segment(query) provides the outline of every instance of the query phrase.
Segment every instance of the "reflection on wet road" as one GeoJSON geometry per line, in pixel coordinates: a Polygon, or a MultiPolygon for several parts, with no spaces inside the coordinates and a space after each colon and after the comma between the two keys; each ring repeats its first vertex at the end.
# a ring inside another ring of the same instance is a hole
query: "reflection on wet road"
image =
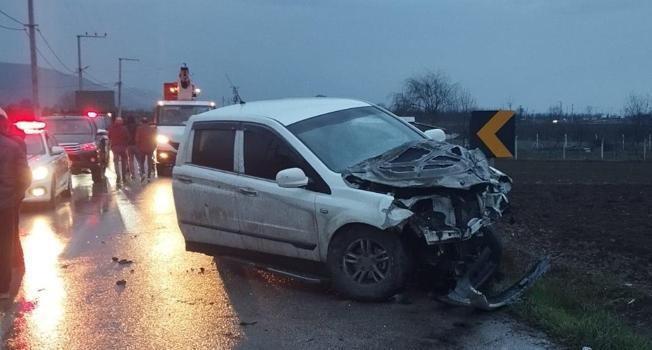
{"type": "Polygon", "coordinates": [[[145,186],[135,185],[118,190],[112,185],[93,185],[88,176],[76,176],[73,198],[52,210],[40,208],[24,208],[21,220],[21,236],[25,252],[26,270],[20,291],[13,304],[2,305],[0,314],[2,342],[8,349],[206,349],[245,348],[496,348],[542,348],[549,344],[500,313],[476,313],[470,310],[445,307],[416,292],[410,304],[360,304],[338,298],[325,287],[307,285],[198,254],[185,252],[183,239],[177,226],[170,180],[161,179],[145,186]],[[117,280],[126,280],[126,287],[116,285],[117,280]],[[114,258],[134,261],[120,264],[114,258]]]}

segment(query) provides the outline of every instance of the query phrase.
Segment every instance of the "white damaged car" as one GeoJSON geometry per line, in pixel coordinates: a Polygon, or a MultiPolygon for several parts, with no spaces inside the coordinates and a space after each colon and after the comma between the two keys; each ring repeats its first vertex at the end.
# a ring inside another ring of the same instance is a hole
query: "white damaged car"
{"type": "Polygon", "coordinates": [[[499,238],[490,227],[506,208],[511,181],[508,176],[490,167],[482,153],[444,142],[441,130],[429,131],[428,136],[384,109],[358,100],[325,98],[310,98],[253,102],[228,106],[192,117],[187,124],[173,174],[174,196],[179,224],[185,238],[187,250],[243,259],[275,271],[310,278],[314,276],[329,277],[337,291],[357,300],[384,300],[404,287],[407,277],[417,268],[426,269],[441,293],[441,300],[490,310],[510,303],[546,271],[549,262],[544,258],[512,287],[496,295],[487,296],[480,290],[497,270],[502,252],[499,238]]]}

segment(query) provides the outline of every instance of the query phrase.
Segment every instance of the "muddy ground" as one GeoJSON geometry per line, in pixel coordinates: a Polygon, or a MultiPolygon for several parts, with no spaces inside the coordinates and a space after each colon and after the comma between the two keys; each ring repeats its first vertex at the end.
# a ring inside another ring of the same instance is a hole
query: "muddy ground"
{"type": "Polygon", "coordinates": [[[554,264],[569,266],[581,273],[627,288],[634,288],[649,296],[641,300],[637,300],[628,306],[627,315],[640,325],[652,324],[652,162],[606,162],[540,161],[497,161],[495,166],[514,178],[514,187],[510,198],[512,207],[499,227],[504,231],[510,244],[535,255],[551,255],[554,264]]]}

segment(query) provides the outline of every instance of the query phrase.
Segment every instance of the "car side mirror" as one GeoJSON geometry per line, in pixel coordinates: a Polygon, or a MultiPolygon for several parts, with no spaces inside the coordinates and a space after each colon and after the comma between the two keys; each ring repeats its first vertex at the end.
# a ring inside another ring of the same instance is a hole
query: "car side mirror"
{"type": "Polygon", "coordinates": [[[277,173],[276,177],[276,181],[279,187],[288,188],[298,188],[303,187],[307,185],[309,181],[308,177],[305,174],[300,168],[290,168],[281,171],[277,173]]]}
{"type": "Polygon", "coordinates": [[[445,132],[441,129],[429,129],[424,132],[427,137],[435,141],[439,142],[443,142],[446,140],[446,136],[445,132]]]}
{"type": "Polygon", "coordinates": [[[97,135],[100,136],[106,136],[108,134],[107,130],[103,129],[98,129],[97,131],[97,135]]]}
{"type": "Polygon", "coordinates": [[[59,155],[65,153],[65,149],[63,147],[59,146],[53,146],[51,149],[51,154],[54,155],[59,155]]]}

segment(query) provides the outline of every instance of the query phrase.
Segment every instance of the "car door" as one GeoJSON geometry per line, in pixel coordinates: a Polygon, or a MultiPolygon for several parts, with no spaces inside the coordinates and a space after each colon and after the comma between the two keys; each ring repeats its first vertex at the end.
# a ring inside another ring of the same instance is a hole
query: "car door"
{"type": "Polygon", "coordinates": [[[264,243],[275,242],[288,243],[298,249],[282,250],[283,254],[290,256],[302,256],[306,253],[297,250],[312,250],[317,246],[318,238],[315,213],[316,192],[305,188],[280,188],[275,181],[277,173],[282,170],[295,167],[302,168],[307,175],[314,172],[297,152],[277,133],[270,128],[262,125],[245,123],[242,127],[244,140],[242,149],[243,167],[237,194],[240,217],[241,234],[260,238],[259,244],[251,249],[266,250],[264,243]]]}
{"type": "Polygon", "coordinates": [[[66,188],[68,180],[68,169],[67,156],[65,153],[59,154],[53,154],[52,151],[53,147],[59,145],[53,137],[46,133],[44,133],[45,139],[48,150],[48,154],[52,160],[52,167],[56,182],[55,194],[57,194],[62,190],[66,188]]]}
{"type": "Polygon", "coordinates": [[[177,164],[173,176],[173,187],[178,220],[184,234],[186,241],[234,247],[242,247],[239,235],[239,225],[236,200],[236,193],[238,186],[238,176],[235,172],[234,156],[236,136],[236,124],[219,122],[194,123],[191,138],[187,144],[189,157],[183,164],[177,164]]]}

